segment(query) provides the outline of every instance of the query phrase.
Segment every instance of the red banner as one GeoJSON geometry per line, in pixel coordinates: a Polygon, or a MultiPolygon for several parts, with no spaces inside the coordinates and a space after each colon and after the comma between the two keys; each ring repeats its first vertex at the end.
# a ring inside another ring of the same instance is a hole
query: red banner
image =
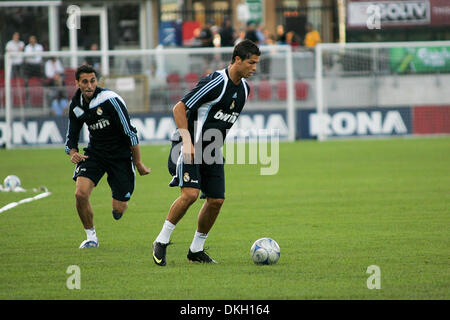
{"type": "Polygon", "coordinates": [[[450,25],[450,1],[448,0],[430,0],[431,2],[431,25],[436,26],[446,25],[450,25]]]}
{"type": "Polygon", "coordinates": [[[413,109],[413,134],[450,134],[450,106],[414,106],[413,109]]]}

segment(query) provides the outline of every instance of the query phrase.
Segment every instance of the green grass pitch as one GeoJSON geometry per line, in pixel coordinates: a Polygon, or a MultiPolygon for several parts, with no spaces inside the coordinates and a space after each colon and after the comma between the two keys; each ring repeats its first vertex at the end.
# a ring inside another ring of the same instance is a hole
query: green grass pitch
{"type": "MultiPolygon", "coordinates": [[[[178,188],[170,188],[167,167],[168,145],[141,146],[143,160],[153,170],[149,176],[137,177],[137,185],[127,212],[121,220],[115,221],[111,214],[111,195],[105,176],[91,197],[100,248],[79,251],[78,246],[86,237],[75,209],[74,191],[75,185],[71,179],[74,167],[62,148],[0,150],[0,179],[9,174],[19,175],[26,190],[43,185],[48,187],[53,195],[40,200],[23,204],[0,214],[0,299],[252,299],[300,300],[305,299],[450,299],[450,137],[441,138],[332,141],[327,142],[305,141],[280,144],[280,168],[277,175],[260,176],[261,165],[226,165],[226,199],[220,215],[207,240],[210,255],[218,261],[219,265],[200,265],[187,262],[186,254],[196,228],[196,219],[202,200],[194,204],[172,234],[173,245],[168,247],[168,265],[164,268],[154,265],[151,255],[151,244],[160,230],[170,205],[179,193],[178,188]],[[275,266],[256,266],[250,259],[249,250],[254,240],[265,236],[274,238],[281,246],[281,258],[275,266]],[[68,277],[67,268],[72,265],[80,267],[81,289],[69,290],[66,285],[68,277]],[[380,270],[381,289],[368,289],[367,282],[370,274],[366,272],[369,265],[377,265],[380,270]]],[[[0,207],[35,194],[27,193],[0,193],[0,207]]]]}

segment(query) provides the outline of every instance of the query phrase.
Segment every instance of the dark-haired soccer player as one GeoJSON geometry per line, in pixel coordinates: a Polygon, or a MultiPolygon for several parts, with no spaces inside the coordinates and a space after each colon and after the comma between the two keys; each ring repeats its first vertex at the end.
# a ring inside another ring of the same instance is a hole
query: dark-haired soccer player
{"type": "Polygon", "coordinates": [[[170,241],[171,234],[177,224],[182,218],[188,209],[198,198],[200,191],[206,199],[199,213],[197,228],[192,242],[188,251],[187,257],[190,261],[206,263],[217,263],[204,252],[204,243],[219,213],[225,198],[225,180],[223,159],[221,149],[227,132],[236,121],[249,95],[250,88],[245,79],[253,74],[259,61],[260,51],[256,44],[249,40],[244,40],[235,46],[231,63],[226,69],[215,71],[199,81],[196,87],[185,96],[174,106],[173,111],[174,118],[178,128],[172,140],[179,140],[182,145],[178,159],[173,159],[173,149],[177,146],[174,142],[169,157],[169,170],[174,176],[169,186],[181,187],[181,193],[171,206],[161,231],[153,243],[153,259],[156,264],[162,266],[166,265],[166,249],[170,241]]]}
{"type": "Polygon", "coordinates": [[[81,243],[80,248],[98,247],[99,243],[93,221],[93,211],[89,200],[92,191],[104,174],[107,173],[107,180],[112,191],[112,216],[117,220],[121,218],[127,207],[135,186],[135,165],[140,175],[147,175],[150,171],[141,160],[141,158],[136,129],[131,125],[125,102],[118,94],[110,90],[97,87],[97,74],[93,66],[83,65],[76,70],[76,82],[78,89],[71,102],[69,113],[69,122],[65,149],[71,160],[76,166],[73,178],[76,182],[76,207],[87,236],[86,240],[81,243]],[[83,124],[86,124],[89,131],[89,143],[83,155],[78,150],[79,135],[83,124]]]}

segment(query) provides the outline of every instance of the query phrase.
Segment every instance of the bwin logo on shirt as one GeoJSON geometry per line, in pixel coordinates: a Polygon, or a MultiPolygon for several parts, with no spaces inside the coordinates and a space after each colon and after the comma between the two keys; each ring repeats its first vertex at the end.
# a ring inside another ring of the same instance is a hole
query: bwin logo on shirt
{"type": "Polygon", "coordinates": [[[108,119],[101,119],[97,121],[98,122],[90,125],[89,124],[89,129],[92,130],[102,129],[110,125],[110,123],[108,119]]]}
{"type": "Polygon", "coordinates": [[[231,123],[235,123],[239,115],[239,113],[238,112],[234,112],[231,114],[225,113],[221,110],[218,110],[214,116],[215,119],[220,120],[231,123]]]}

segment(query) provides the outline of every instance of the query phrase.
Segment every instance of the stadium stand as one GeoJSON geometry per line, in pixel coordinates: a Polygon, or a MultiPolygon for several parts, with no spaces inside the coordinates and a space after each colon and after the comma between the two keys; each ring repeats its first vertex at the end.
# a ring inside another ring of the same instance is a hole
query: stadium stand
{"type": "Polygon", "coordinates": [[[287,86],[286,81],[282,80],[279,80],[276,85],[276,89],[277,99],[283,101],[287,99],[287,86]]]}
{"type": "Polygon", "coordinates": [[[309,87],[308,83],[301,81],[296,81],[294,85],[295,87],[295,96],[297,100],[306,100],[308,97],[308,91],[309,87]]]}
{"type": "Polygon", "coordinates": [[[12,96],[12,103],[13,107],[24,107],[26,102],[25,81],[22,77],[11,78],[12,96]]]}
{"type": "Polygon", "coordinates": [[[35,77],[31,77],[28,81],[28,86],[27,90],[28,90],[29,103],[31,107],[42,107],[44,103],[44,90],[43,81],[41,78],[35,77]]]}
{"type": "Polygon", "coordinates": [[[195,87],[195,86],[199,80],[199,78],[200,78],[198,74],[194,72],[190,72],[186,74],[185,75],[183,78],[188,90],[190,90],[195,87]]]}
{"type": "Polygon", "coordinates": [[[258,99],[261,101],[268,101],[272,99],[272,86],[269,80],[261,80],[258,84],[258,99]]]}

